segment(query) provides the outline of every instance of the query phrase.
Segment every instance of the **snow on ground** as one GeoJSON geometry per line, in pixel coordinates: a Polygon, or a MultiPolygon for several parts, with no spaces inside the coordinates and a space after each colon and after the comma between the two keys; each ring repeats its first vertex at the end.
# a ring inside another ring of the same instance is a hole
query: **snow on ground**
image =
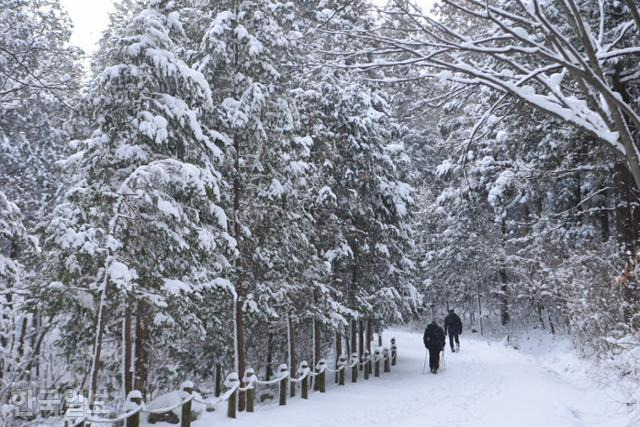
{"type": "MultiPolygon", "coordinates": [[[[533,330],[525,333],[521,333],[509,343],[521,352],[533,357],[535,362],[579,388],[586,389],[597,389],[599,394],[606,400],[621,403],[619,407],[629,404],[626,408],[634,413],[626,416],[631,419],[640,420],[640,379],[637,375],[640,351],[623,353],[613,358],[607,358],[594,363],[579,357],[569,337],[561,335],[552,335],[544,330],[533,330]]],[[[640,422],[636,421],[630,425],[640,426],[640,422]]],[[[611,410],[616,411],[618,407],[611,410]]]]}
{"type": "Polygon", "coordinates": [[[359,378],[358,383],[339,387],[332,383],[325,394],[313,392],[307,402],[295,397],[285,408],[274,405],[259,406],[253,414],[241,413],[236,420],[227,419],[223,407],[193,423],[195,427],[230,426],[238,427],[335,426],[381,426],[514,427],[535,427],[548,426],[559,427],[598,426],[617,427],[632,426],[627,409],[600,391],[595,384],[572,384],[561,375],[544,367],[533,355],[528,355],[497,342],[489,342],[478,337],[461,335],[461,353],[446,353],[446,371],[435,375],[421,373],[425,355],[421,333],[394,329],[385,334],[386,338],[397,337],[399,352],[398,363],[390,373],[366,382],[359,378]]]}

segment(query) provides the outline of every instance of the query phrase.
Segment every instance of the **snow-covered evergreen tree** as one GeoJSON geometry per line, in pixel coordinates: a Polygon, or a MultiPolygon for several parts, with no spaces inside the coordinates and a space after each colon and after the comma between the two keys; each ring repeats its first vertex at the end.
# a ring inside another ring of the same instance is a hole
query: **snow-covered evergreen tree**
{"type": "MultiPolygon", "coordinates": [[[[133,374],[133,387],[144,390],[152,343],[162,335],[163,326],[196,332],[202,327],[191,309],[201,303],[204,293],[213,288],[230,288],[222,273],[229,266],[225,255],[236,243],[227,232],[227,216],[219,205],[223,185],[219,167],[222,162],[225,136],[206,127],[202,120],[203,114],[212,108],[211,92],[203,76],[185,63],[176,53],[176,43],[183,35],[179,14],[170,1],[152,0],[102,48],[106,67],[92,82],[86,97],[95,129],[89,139],[74,142],[77,152],[64,162],[64,167],[75,172],[77,179],[55,211],[54,219],[48,224],[46,246],[50,256],[49,267],[57,279],[42,290],[50,295],[48,308],[61,312],[64,325],[62,329],[68,349],[81,349],[93,342],[91,391],[96,391],[104,334],[112,333],[106,326],[107,320],[123,319],[124,351],[128,356],[121,363],[126,384],[128,375],[133,374]],[[135,354],[131,356],[131,323],[126,321],[135,315],[135,354]],[[95,323],[96,334],[85,334],[85,325],[95,323]]],[[[119,352],[120,344],[106,350],[119,352]]]]}
{"type": "MultiPolygon", "coordinates": [[[[34,360],[39,351],[37,341],[32,334],[40,335],[39,331],[31,329],[32,318],[26,309],[26,304],[28,300],[28,281],[29,272],[25,269],[23,262],[27,254],[33,253],[36,249],[34,239],[29,236],[23,222],[23,218],[18,207],[0,191],[0,379],[0,404],[4,405],[9,404],[10,398],[15,391],[30,384],[31,376],[30,370],[34,365],[34,360]]],[[[3,411],[0,418],[4,422],[4,418],[11,415],[11,411],[3,411]]]]}
{"type": "Polygon", "coordinates": [[[0,404],[3,408],[0,422],[11,422],[3,417],[13,414],[10,398],[19,390],[39,384],[42,379],[41,372],[51,367],[43,362],[42,354],[47,352],[50,357],[55,351],[51,350],[45,337],[53,326],[38,311],[33,309],[33,298],[29,291],[38,272],[40,259],[34,226],[51,212],[50,205],[60,180],[53,163],[66,151],[65,141],[79,125],[67,123],[78,93],[80,68],[78,64],[79,50],[70,46],[71,22],[58,0],[2,0],[0,4],[0,291],[0,309],[2,318],[0,328],[0,404]]]}
{"type": "MultiPolygon", "coordinates": [[[[411,188],[404,180],[399,165],[407,165],[401,126],[393,117],[384,89],[365,82],[362,75],[348,71],[332,69],[313,69],[313,64],[336,60],[330,51],[351,48],[354,41],[340,36],[339,30],[358,28],[372,24],[367,17],[367,3],[354,1],[347,9],[334,2],[323,2],[306,8],[308,27],[319,29],[317,34],[326,34],[323,30],[329,28],[339,35],[318,37],[313,32],[308,36],[307,49],[314,53],[307,58],[309,71],[301,78],[300,105],[304,105],[303,122],[313,142],[312,157],[317,169],[317,199],[314,214],[318,224],[315,244],[331,267],[331,274],[324,286],[333,290],[335,299],[343,302],[334,306],[335,313],[327,313],[328,323],[341,316],[351,327],[337,330],[350,335],[350,344],[355,351],[357,338],[366,324],[375,320],[377,328],[386,322],[397,321],[414,313],[416,293],[408,274],[414,264],[408,255],[411,241],[411,232],[408,226],[408,211],[413,202],[411,188]]],[[[349,61],[340,60],[336,65],[340,68],[347,66],[349,61]]]]}
{"type": "Polygon", "coordinates": [[[68,46],[72,24],[58,0],[3,0],[0,4],[0,71],[0,186],[9,198],[19,205],[30,227],[48,212],[44,207],[51,202],[58,180],[53,163],[63,155],[66,149],[65,141],[75,130],[68,122],[78,91],[80,80],[80,70],[78,64],[79,50],[68,46]]]}
{"type": "Polygon", "coordinates": [[[231,221],[231,230],[238,243],[238,253],[233,263],[232,278],[237,296],[234,310],[236,367],[241,373],[245,367],[246,346],[245,325],[250,313],[272,319],[276,313],[274,305],[280,305],[284,316],[294,297],[292,290],[303,283],[306,272],[313,267],[314,255],[305,234],[313,222],[304,209],[304,195],[309,167],[307,159],[310,154],[310,141],[297,131],[298,113],[292,101],[292,87],[287,81],[292,71],[300,35],[295,22],[295,8],[293,4],[267,1],[233,1],[199,2],[209,21],[197,56],[198,67],[214,89],[214,109],[207,117],[211,125],[223,130],[230,136],[229,157],[224,173],[231,185],[227,207],[231,221]]]}

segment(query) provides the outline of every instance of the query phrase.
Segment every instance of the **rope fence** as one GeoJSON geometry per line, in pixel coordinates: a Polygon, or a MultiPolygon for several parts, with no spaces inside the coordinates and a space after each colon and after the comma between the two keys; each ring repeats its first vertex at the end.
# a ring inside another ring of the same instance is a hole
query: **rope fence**
{"type": "Polygon", "coordinates": [[[113,424],[125,422],[126,427],[140,427],[140,414],[163,414],[181,408],[180,427],[191,427],[192,402],[196,402],[210,408],[227,402],[227,417],[236,419],[239,393],[245,393],[247,412],[254,412],[257,386],[279,385],[279,406],[286,406],[288,388],[300,384],[301,399],[309,399],[309,380],[314,377],[318,393],[326,393],[326,373],[338,374],[338,386],[344,386],[346,373],[350,368],[352,384],[357,382],[358,368],[362,367],[365,380],[369,380],[371,372],[376,377],[380,377],[381,365],[384,373],[390,372],[397,360],[397,347],[395,338],[391,338],[391,348],[377,346],[373,352],[373,356],[366,349],[361,356],[354,352],[348,358],[344,353],[337,358],[335,369],[329,368],[325,359],[320,359],[312,370],[307,361],[301,361],[294,377],[286,364],[279,365],[275,378],[271,380],[260,380],[252,368],[246,369],[241,382],[237,372],[228,373],[223,384],[226,390],[222,395],[208,399],[200,399],[194,393],[194,384],[190,381],[183,382],[180,387],[182,401],[174,405],[160,408],[148,409],[143,401],[141,392],[135,389],[128,394],[124,407],[125,412],[114,418],[101,418],[88,415],[65,421],[65,427],[88,427],[92,424],[113,424]]]}

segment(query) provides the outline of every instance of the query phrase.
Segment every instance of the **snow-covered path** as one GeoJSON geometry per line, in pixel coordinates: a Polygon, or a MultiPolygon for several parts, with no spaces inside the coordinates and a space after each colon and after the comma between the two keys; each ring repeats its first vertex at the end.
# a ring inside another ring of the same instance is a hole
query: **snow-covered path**
{"type": "Polygon", "coordinates": [[[508,347],[463,335],[461,353],[446,353],[446,372],[437,375],[421,374],[425,354],[420,333],[395,330],[385,335],[397,337],[399,352],[398,364],[390,373],[366,382],[362,381],[339,388],[332,384],[326,394],[312,393],[308,402],[297,397],[284,408],[274,405],[259,407],[254,414],[240,414],[237,420],[225,419],[220,411],[206,415],[194,427],[226,426],[245,427],[270,427],[301,426],[307,427],[334,426],[421,426],[526,427],[625,426],[624,415],[616,403],[594,388],[580,389],[540,366],[535,360],[508,347]]]}

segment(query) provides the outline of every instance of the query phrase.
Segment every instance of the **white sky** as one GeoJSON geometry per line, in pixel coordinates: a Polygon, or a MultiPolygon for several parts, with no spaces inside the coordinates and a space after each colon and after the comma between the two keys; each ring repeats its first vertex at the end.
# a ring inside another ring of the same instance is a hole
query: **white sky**
{"type": "Polygon", "coordinates": [[[100,38],[103,30],[105,30],[108,24],[108,13],[112,10],[114,1],[112,0],[62,0],[62,3],[66,8],[72,20],[74,26],[74,30],[71,39],[72,44],[80,47],[88,54],[93,53],[100,38]]]}
{"type": "MultiPolygon", "coordinates": [[[[105,30],[108,24],[108,15],[113,7],[114,0],[62,0],[63,4],[67,9],[74,25],[74,30],[71,39],[72,44],[80,47],[89,55],[93,53],[100,38],[102,31],[105,30]]],[[[419,0],[418,3],[424,5],[425,11],[428,11],[435,0],[419,0]]],[[[384,0],[373,0],[375,3],[384,4],[384,0]]]]}

